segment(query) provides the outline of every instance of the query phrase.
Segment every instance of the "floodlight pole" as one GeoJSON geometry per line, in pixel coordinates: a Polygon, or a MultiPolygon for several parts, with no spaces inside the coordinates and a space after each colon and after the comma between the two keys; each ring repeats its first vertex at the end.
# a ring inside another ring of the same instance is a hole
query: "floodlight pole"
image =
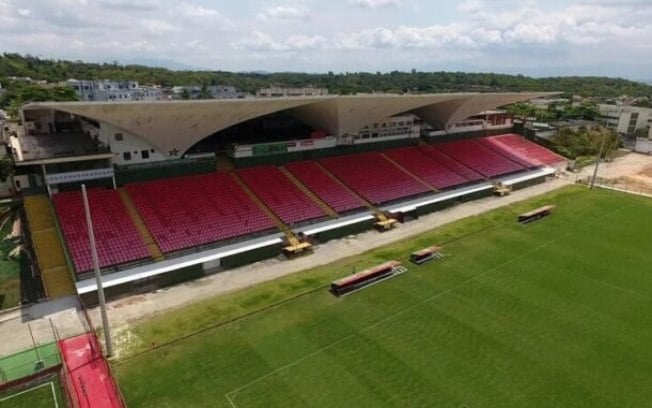
{"type": "Polygon", "coordinates": [[[593,174],[591,180],[590,184],[589,189],[593,189],[594,187],[597,176],[599,164],[601,159],[608,132],[604,132],[599,151],[596,158],[596,161],[593,174]]]}
{"type": "Polygon", "coordinates": [[[107,312],[106,310],[105,297],[102,283],[96,246],[93,230],[91,215],[85,184],[82,184],[82,195],[85,213],[88,229],[89,239],[95,276],[102,321],[103,328],[106,346],[106,353],[107,357],[111,357],[113,354],[113,349],[107,312]]]}

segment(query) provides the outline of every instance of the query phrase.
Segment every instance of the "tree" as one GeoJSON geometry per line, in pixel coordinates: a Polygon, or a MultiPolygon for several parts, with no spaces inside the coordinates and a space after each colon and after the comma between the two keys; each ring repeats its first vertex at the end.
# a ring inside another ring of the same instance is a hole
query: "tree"
{"type": "Polygon", "coordinates": [[[208,87],[206,82],[204,82],[201,87],[200,92],[198,96],[199,99],[212,99],[212,95],[208,87]]]}
{"type": "Polygon", "coordinates": [[[8,178],[14,174],[14,163],[10,156],[5,155],[4,157],[0,158],[0,182],[6,182],[8,178]]]}
{"type": "Polygon", "coordinates": [[[183,100],[189,100],[190,98],[190,93],[187,88],[184,87],[181,92],[180,97],[183,100]]]}
{"type": "Polygon", "coordinates": [[[72,88],[64,87],[46,87],[38,85],[27,84],[19,82],[10,82],[5,92],[0,99],[0,108],[6,109],[11,116],[16,117],[22,104],[29,102],[48,101],[72,101],[77,100],[77,96],[72,88]]]}

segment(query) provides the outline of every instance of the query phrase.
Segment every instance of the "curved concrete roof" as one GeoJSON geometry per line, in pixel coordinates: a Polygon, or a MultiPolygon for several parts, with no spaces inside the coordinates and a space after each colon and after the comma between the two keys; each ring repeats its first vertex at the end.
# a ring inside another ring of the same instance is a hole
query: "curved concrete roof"
{"type": "Polygon", "coordinates": [[[163,152],[174,150],[184,152],[205,137],[239,123],[275,112],[286,111],[315,129],[325,129],[329,134],[340,135],[355,133],[364,126],[390,116],[405,113],[412,113],[431,123],[446,126],[483,111],[512,103],[555,94],[551,93],[444,93],[440,94],[400,95],[383,94],[371,95],[306,97],[292,98],[264,98],[213,100],[171,101],[93,102],[39,102],[26,104],[22,110],[38,110],[49,109],[65,112],[110,124],[140,137],[163,152]]]}

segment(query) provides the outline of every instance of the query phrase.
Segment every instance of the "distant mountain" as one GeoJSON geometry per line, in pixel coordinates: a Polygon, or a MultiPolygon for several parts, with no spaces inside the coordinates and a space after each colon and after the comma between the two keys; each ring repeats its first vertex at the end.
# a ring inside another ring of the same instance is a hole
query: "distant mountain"
{"type": "Polygon", "coordinates": [[[153,58],[137,57],[132,59],[120,61],[123,65],[139,65],[149,67],[157,67],[164,68],[175,71],[209,71],[211,68],[195,65],[187,64],[174,60],[161,58],[153,58]]]}

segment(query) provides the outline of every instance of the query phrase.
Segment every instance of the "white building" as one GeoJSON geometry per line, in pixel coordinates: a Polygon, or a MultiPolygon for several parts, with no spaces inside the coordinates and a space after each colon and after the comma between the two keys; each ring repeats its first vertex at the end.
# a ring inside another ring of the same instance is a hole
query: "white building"
{"type": "Polygon", "coordinates": [[[141,100],[154,101],[163,99],[163,94],[160,86],[140,86],[137,81],[117,81],[105,80],[101,81],[69,79],[65,85],[74,89],[78,97],[82,101],[118,101],[141,100]]]}
{"type": "Polygon", "coordinates": [[[328,90],[324,88],[315,88],[311,87],[295,88],[269,87],[271,88],[263,88],[257,91],[256,97],[266,98],[275,97],[290,97],[313,96],[324,96],[328,95],[328,90]]]}
{"type": "Polygon", "coordinates": [[[605,120],[608,126],[617,129],[618,133],[625,134],[634,134],[636,130],[645,128],[652,125],[652,109],[648,108],[619,105],[611,105],[601,104],[598,105],[600,113],[605,120]]]}

